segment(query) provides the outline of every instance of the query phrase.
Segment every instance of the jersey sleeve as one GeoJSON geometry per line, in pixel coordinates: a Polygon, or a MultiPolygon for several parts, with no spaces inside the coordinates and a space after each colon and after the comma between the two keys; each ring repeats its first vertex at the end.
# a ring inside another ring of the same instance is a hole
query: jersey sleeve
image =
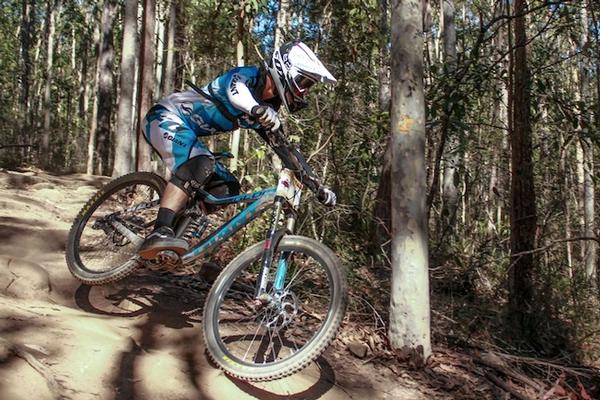
{"type": "Polygon", "coordinates": [[[227,86],[226,93],[229,101],[233,107],[247,114],[250,114],[253,107],[259,105],[247,85],[248,77],[239,73],[234,73],[231,78],[227,86]]]}

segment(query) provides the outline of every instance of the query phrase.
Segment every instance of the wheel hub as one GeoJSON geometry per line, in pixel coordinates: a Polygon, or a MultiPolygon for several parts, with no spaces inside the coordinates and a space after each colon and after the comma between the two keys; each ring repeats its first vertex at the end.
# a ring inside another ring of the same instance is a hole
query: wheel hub
{"type": "Polygon", "coordinates": [[[299,310],[297,298],[294,293],[290,291],[287,291],[279,295],[277,293],[273,298],[273,300],[268,307],[267,312],[269,316],[265,324],[269,328],[279,330],[289,325],[298,313],[299,310]]]}

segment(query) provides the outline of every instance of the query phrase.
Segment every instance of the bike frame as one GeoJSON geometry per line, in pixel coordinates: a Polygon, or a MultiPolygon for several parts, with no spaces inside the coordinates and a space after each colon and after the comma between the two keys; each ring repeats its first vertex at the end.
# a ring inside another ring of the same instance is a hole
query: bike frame
{"type": "MultiPolygon", "coordinates": [[[[219,198],[206,193],[202,201],[209,204],[218,205],[226,205],[251,202],[250,204],[231,219],[202,241],[186,252],[181,258],[183,263],[192,263],[198,258],[215,248],[227,240],[242,228],[270,208],[274,208],[272,222],[266,238],[262,261],[261,273],[257,282],[256,297],[264,295],[267,284],[266,279],[271,266],[273,253],[280,239],[287,233],[292,233],[295,221],[295,213],[289,214],[286,228],[278,229],[279,222],[284,204],[288,204],[292,210],[296,210],[300,203],[302,186],[297,180],[291,170],[284,169],[280,172],[277,186],[248,194],[219,198]]],[[[275,277],[274,286],[277,291],[282,291],[287,269],[287,253],[279,260],[275,277]]]]}
{"type": "Polygon", "coordinates": [[[276,187],[272,187],[267,189],[248,194],[221,198],[214,197],[208,193],[203,200],[205,203],[217,205],[227,205],[252,202],[250,204],[231,219],[202,241],[187,251],[181,258],[183,263],[190,263],[221,244],[250,222],[256,218],[273,205],[276,191],[276,187]]]}

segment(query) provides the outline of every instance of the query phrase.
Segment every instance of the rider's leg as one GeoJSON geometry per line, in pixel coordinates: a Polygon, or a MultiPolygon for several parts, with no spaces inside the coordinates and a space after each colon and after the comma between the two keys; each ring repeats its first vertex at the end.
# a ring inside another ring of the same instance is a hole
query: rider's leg
{"type": "Polygon", "coordinates": [[[174,227],[178,214],[184,209],[194,184],[205,179],[202,175],[212,171],[212,164],[205,162],[199,162],[198,158],[209,158],[210,153],[204,145],[197,141],[196,135],[177,114],[173,113],[161,106],[155,106],[150,110],[145,119],[143,125],[145,136],[154,149],[161,157],[173,174],[162,196],[159,210],[153,232],[147,236],[137,253],[144,259],[154,259],[158,253],[164,250],[172,250],[182,255],[188,248],[188,244],[185,240],[175,237],[174,227]]]}

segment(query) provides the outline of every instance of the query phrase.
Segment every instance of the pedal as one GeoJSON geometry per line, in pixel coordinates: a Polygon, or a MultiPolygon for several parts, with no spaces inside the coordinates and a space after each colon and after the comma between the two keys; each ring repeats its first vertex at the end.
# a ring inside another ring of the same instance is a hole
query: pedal
{"type": "Polygon", "coordinates": [[[157,261],[163,268],[167,269],[171,269],[176,267],[181,264],[181,260],[179,256],[175,251],[169,250],[163,250],[158,253],[156,257],[157,261]]]}

